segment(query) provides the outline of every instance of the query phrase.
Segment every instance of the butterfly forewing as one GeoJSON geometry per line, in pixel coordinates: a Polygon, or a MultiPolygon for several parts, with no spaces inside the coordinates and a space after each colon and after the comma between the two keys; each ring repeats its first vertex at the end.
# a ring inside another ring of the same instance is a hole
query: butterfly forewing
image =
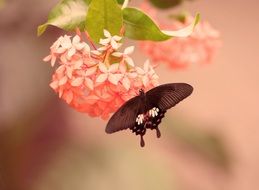
{"type": "Polygon", "coordinates": [[[119,108],[119,109],[110,119],[105,129],[106,133],[112,133],[116,132],[120,130],[126,129],[134,127],[137,116],[139,113],[139,112],[141,105],[141,100],[139,96],[137,96],[129,100],[119,108]]]}
{"type": "Polygon", "coordinates": [[[146,96],[149,107],[158,107],[160,110],[165,111],[176,105],[178,103],[187,97],[192,93],[193,89],[193,87],[188,84],[184,83],[170,83],[172,84],[167,84],[161,85],[157,87],[152,89],[146,93],[146,96]]]}

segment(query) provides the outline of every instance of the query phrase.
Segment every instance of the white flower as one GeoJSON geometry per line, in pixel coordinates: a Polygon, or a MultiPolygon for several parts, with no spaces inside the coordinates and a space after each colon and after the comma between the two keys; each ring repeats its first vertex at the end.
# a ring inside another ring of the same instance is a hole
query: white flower
{"type": "Polygon", "coordinates": [[[150,64],[149,60],[148,60],[144,63],[144,67],[143,69],[139,67],[136,67],[136,70],[139,75],[142,76],[141,79],[145,87],[147,86],[150,81],[153,85],[157,85],[157,79],[159,78],[155,72],[153,68],[150,64]]]}
{"type": "Polygon", "coordinates": [[[123,53],[119,52],[114,52],[112,55],[116,57],[122,57],[124,61],[125,60],[130,66],[134,67],[134,63],[133,60],[129,55],[133,53],[135,47],[133,46],[129,46],[131,47],[127,47],[124,51],[123,53]]]}
{"type": "MultiPolygon", "coordinates": [[[[116,35],[114,36],[111,35],[110,32],[104,29],[104,36],[107,38],[103,39],[100,39],[99,43],[102,45],[106,46],[111,45],[114,50],[117,50],[121,45],[121,43],[117,43],[123,38],[121,37],[116,35]]],[[[105,48],[101,48],[100,50],[106,50],[105,48]]]]}

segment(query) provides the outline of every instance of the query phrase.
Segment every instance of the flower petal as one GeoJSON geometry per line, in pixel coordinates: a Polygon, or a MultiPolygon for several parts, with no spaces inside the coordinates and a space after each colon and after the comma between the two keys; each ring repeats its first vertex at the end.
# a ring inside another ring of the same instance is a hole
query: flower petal
{"type": "Polygon", "coordinates": [[[84,50],[82,51],[86,54],[90,53],[91,50],[89,45],[85,43],[84,50]]]}
{"type": "Polygon", "coordinates": [[[112,64],[109,68],[108,70],[110,73],[114,73],[117,72],[119,68],[119,64],[118,63],[114,63],[116,64],[112,64]]]}
{"type": "Polygon", "coordinates": [[[63,88],[59,88],[58,95],[59,93],[59,98],[61,98],[63,94],[64,91],[63,88]]]}
{"type": "Polygon", "coordinates": [[[72,102],[73,98],[73,92],[71,91],[67,91],[69,92],[65,92],[63,95],[63,97],[67,103],[68,104],[70,104],[72,102]]]}
{"type": "Polygon", "coordinates": [[[139,75],[135,72],[130,72],[126,75],[130,78],[135,78],[139,75]]]}
{"type": "Polygon", "coordinates": [[[108,48],[108,46],[103,46],[97,49],[97,50],[101,52],[106,51],[108,48]]]}
{"type": "Polygon", "coordinates": [[[53,89],[56,90],[58,87],[59,82],[55,80],[56,81],[51,82],[49,86],[53,89]]]}
{"type": "Polygon", "coordinates": [[[79,51],[83,49],[84,49],[87,44],[84,42],[83,43],[79,43],[74,45],[74,47],[77,49],[75,50],[79,50],[79,51]]]}
{"type": "Polygon", "coordinates": [[[77,35],[74,37],[73,37],[72,41],[73,45],[80,43],[80,39],[81,40],[79,36],[77,35]]]}
{"type": "Polygon", "coordinates": [[[119,69],[121,73],[125,74],[127,71],[127,67],[125,63],[122,63],[119,65],[119,69]]]}
{"type": "Polygon", "coordinates": [[[149,60],[146,60],[144,64],[144,71],[147,72],[148,72],[149,68],[150,68],[150,64],[149,60]]]}
{"type": "Polygon", "coordinates": [[[123,53],[119,52],[114,52],[112,55],[116,57],[122,57],[123,55],[123,53]]]}
{"type": "Polygon", "coordinates": [[[99,97],[94,95],[90,95],[86,97],[85,98],[86,103],[92,105],[96,103],[99,99],[99,97]]]}
{"type": "Polygon", "coordinates": [[[123,75],[119,74],[109,74],[108,79],[111,83],[117,85],[120,80],[121,79],[123,75]]]}
{"type": "Polygon", "coordinates": [[[70,36],[65,35],[62,41],[61,42],[61,46],[66,49],[68,49],[72,47],[72,45],[71,41],[70,36]]]}
{"type": "Polygon", "coordinates": [[[61,74],[63,74],[65,72],[66,68],[64,65],[62,65],[58,67],[56,71],[56,73],[61,74]]]}
{"type": "Polygon", "coordinates": [[[61,42],[62,41],[64,37],[62,36],[60,36],[53,44],[50,48],[52,49],[53,48],[58,48],[60,46],[61,42]]]}
{"type": "Polygon", "coordinates": [[[96,73],[97,69],[97,67],[90,67],[92,68],[88,68],[85,73],[85,76],[90,76],[96,73]]]}
{"type": "Polygon", "coordinates": [[[104,36],[108,38],[112,37],[111,36],[110,32],[108,30],[104,29],[104,36]]]}
{"type": "Polygon", "coordinates": [[[71,79],[72,78],[73,68],[67,66],[66,69],[66,73],[69,79],[70,78],[71,79]]]}
{"type": "Polygon", "coordinates": [[[85,85],[91,90],[95,89],[94,88],[94,84],[92,80],[88,78],[85,78],[85,85]]]}
{"type": "Polygon", "coordinates": [[[107,45],[110,43],[110,39],[108,38],[104,39],[100,39],[99,44],[106,46],[107,45]]]}
{"type": "Polygon", "coordinates": [[[66,49],[62,47],[58,48],[52,51],[55,53],[60,54],[64,53],[67,49],[66,49]]]}
{"type": "Polygon", "coordinates": [[[111,45],[114,50],[116,50],[120,47],[119,46],[115,40],[113,39],[111,39],[111,45]]]}
{"type": "Polygon", "coordinates": [[[122,81],[122,83],[126,90],[129,90],[130,88],[130,80],[126,77],[124,77],[122,81]]]}
{"type": "Polygon", "coordinates": [[[124,54],[128,54],[126,55],[133,53],[133,52],[135,48],[134,46],[129,46],[131,47],[127,47],[124,51],[124,54]]]}
{"type": "Polygon", "coordinates": [[[99,64],[99,68],[101,72],[106,73],[108,72],[108,70],[105,64],[101,62],[99,64]]]}
{"type": "Polygon", "coordinates": [[[119,41],[123,38],[120,36],[116,35],[112,37],[115,41],[119,41]]]}
{"type": "Polygon", "coordinates": [[[52,59],[52,55],[50,55],[46,56],[43,60],[44,62],[48,62],[52,59]]]}
{"type": "Polygon", "coordinates": [[[73,65],[74,69],[81,69],[82,64],[83,66],[83,61],[84,60],[80,59],[74,62],[74,67],[73,65]]]}
{"type": "Polygon", "coordinates": [[[71,82],[71,85],[76,87],[82,85],[82,84],[84,80],[84,78],[82,77],[78,77],[80,78],[77,78],[71,82]]]}
{"type": "Polygon", "coordinates": [[[147,76],[143,76],[142,81],[143,81],[143,85],[146,87],[149,81],[148,77],[147,76]]]}
{"type": "Polygon", "coordinates": [[[51,59],[51,66],[53,67],[55,64],[57,57],[55,56],[54,55],[51,59]]]}
{"type": "Polygon", "coordinates": [[[130,66],[134,67],[135,65],[132,58],[128,57],[126,57],[125,60],[130,66]]]}
{"type": "Polygon", "coordinates": [[[101,55],[102,53],[97,50],[92,50],[91,53],[93,53],[95,55],[101,55]]]}
{"type": "Polygon", "coordinates": [[[59,86],[61,86],[65,84],[66,84],[68,78],[66,77],[68,76],[64,76],[63,79],[62,77],[60,81],[59,79],[59,86]]]}
{"type": "Polygon", "coordinates": [[[140,67],[136,67],[136,70],[138,74],[143,75],[145,74],[145,71],[141,68],[140,67]]]}
{"type": "Polygon", "coordinates": [[[97,77],[96,81],[97,83],[101,83],[107,80],[108,76],[108,74],[104,73],[106,74],[101,74],[97,77]]]}
{"type": "Polygon", "coordinates": [[[70,58],[76,53],[76,49],[73,47],[69,49],[67,54],[68,56],[68,58],[70,58]]]}

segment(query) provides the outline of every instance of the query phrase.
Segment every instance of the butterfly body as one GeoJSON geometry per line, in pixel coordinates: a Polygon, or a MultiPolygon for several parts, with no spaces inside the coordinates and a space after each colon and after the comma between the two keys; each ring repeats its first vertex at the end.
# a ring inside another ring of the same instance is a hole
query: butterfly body
{"type": "Polygon", "coordinates": [[[106,133],[113,133],[125,129],[130,129],[134,133],[141,136],[140,144],[142,147],[145,145],[143,137],[146,133],[147,129],[156,130],[157,135],[158,139],[161,135],[160,131],[158,127],[162,120],[165,115],[166,111],[187,97],[192,93],[193,89],[190,85],[183,83],[171,83],[162,85],[161,85],[152,89],[145,93],[141,88],[139,92],[139,95],[129,100],[123,105],[119,109],[111,118],[108,123],[106,129],[106,133]]]}

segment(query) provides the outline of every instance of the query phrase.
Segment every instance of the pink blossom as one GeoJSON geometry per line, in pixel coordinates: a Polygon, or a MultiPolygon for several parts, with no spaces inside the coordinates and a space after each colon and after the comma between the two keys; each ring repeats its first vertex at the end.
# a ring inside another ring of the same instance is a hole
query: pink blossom
{"type": "Polygon", "coordinates": [[[158,84],[158,78],[153,69],[147,62],[143,69],[136,67],[130,55],[133,51],[134,47],[126,48],[123,53],[118,51],[120,44],[121,37],[117,36],[111,36],[106,30],[105,35],[106,38],[100,41],[101,48],[91,50],[90,48],[81,36],[77,35],[72,38],[66,35],[58,39],[50,48],[50,55],[43,59],[45,61],[53,63],[53,67],[56,61],[58,64],[56,71],[52,76],[52,80],[50,86],[65,102],[78,111],[85,113],[92,117],[100,117],[104,119],[108,119],[111,113],[115,112],[124,102],[137,95],[140,88],[147,90],[154,87],[158,84]],[[111,62],[112,58],[117,57],[118,63],[111,62]]]}
{"type": "MultiPolygon", "coordinates": [[[[221,44],[219,32],[213,28],[209,23],[205,21],[201,21],[195,28],[194,32],[188,37],[184,38],[176,38],[162,42],[147,42],[149,41],[140,42],[140,47],[149,57],[156,65],[159,63],[164,63],[168,65],[174,69],[180,68],[184,68],[189,65],[195,63],[206,64],[211,62],[221,44]]],[[[192,22],[193,18],[194,17],[188,16],[183,23],[174,19],[174,23],[169,25],[161,22],[156,15],[156,10],[150,6],[147,2],[141,6],[145,11],[150,12],[153,17],[161,27],[166,30],[176,30],[188,25],[192,22]]]]}
{"type": "Polygon", "coordinates": [[[121,74],[117,74],[119,68],[119,64],[118,63],[114,64],[111,65],[107,68],[104,63],[99,63],[99,68],[102,73],[97,77],[96,82],[98,83],[102,83],[106,81],[107,80],[111,83],[115,85],[117,85],[120,80],[122,77],[122,75],[121,74]]]}

